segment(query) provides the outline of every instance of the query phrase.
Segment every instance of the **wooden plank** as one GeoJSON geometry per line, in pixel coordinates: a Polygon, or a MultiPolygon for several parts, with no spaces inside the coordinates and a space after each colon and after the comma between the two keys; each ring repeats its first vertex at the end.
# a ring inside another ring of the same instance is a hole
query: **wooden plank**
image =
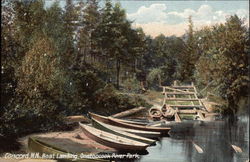
{"type": "Polygon", "coordinates": [[[194,95],[196,93],[194,92],[184,92],[186,93],[182,92],[166,92],[162,94],[169,95],[179,95],[177,94],[182,95],[190,95],[190,94],[194,95]]]}
{"type": "MultiPolygon", "coordinates": [[[[195,96],[198,100],[197,94],[197,91],[195,86],[194,89],[194,90],[196,94],[195,95],[195,96]]],[[[201,101],[199,99],[199,104],[202,105],[203,105],[201,101]]]]}
{"type": "MultiPolygon", "coordinates": [[[[181,90],[173,88],[166,86],[163,88],[166,89],[173,90],[174,92],[178,91],[176,92],[181,92],[186,93],[186,91],[181,90]]],[[[166,92],[166,91],[165,90],[165,92],[166,92]]]]}
{"type": "MultiPolygon", "coordinates": [[[[176,106],[178,102],[176,101],[174,101],[174,103],[176,106]]],[[[176,98],[176,95],[173,95],[174,98],[176,98]]],[[[174,84],[177,85],[177,83],[174,84]]],[[[173,91],[176,92],[176,90],[173,91]]]]}
{"type": "Polygon", "coordinates": [[[84,116],[78,115],[80,116],[69,116],[65,117],[64,121],[69,124],[71,123],[80,122],[90,123],[91,121],[91,120],[84,116]]]}
{"type": "Polygon", "coordinates": [[[171,107],[185,108],[201,108],[205,106],[200,105],[167,105],[171,107]]]}
{"type": "Polygon", "coordinates": [[[183,110],[178,109],[174,111],[178,112],[180,114],[196,114],[198,111],[202,113],[207,114],[208,112],[202,110],[190,109],[185,110],[181,109],[183,110]]]}
{"type": "Polygon", "coordinates": [[[171,86],[172,88],[185,89],[193,89],[195,87],[193,86],[171,86]]]}
{"type": "Polygon", "coordinates": [[[165,88],[163,86],[163,92],[164,96],[163,107],[165,105],[167,96],[165,93],[165,88]]]}
{"type": "Polygon", "coordinates": [[[189,114],[196,114],[197,112],[197,110],[178,110],[178,113],[189,114]]]}
{"type": "Polygon", "coordinates": [[[125,117],[131,115],[135,113],[137,113],[146,109],[145,107],[135,107],[137,108],[130,109],[116,114],[112,115],[112,117],[121,118],[121,117],[125,117]]]}
{"type": "Polygon", "coordinates": [[[216,116],[221,114],[218,113],[207,113],[206,111],[205,116],[205,117],[210,116],[216,116]]]}
{"type": "Polygon", "coordinates": [[[199,99],[193,98],[166,98],[167,101],[199,101],[199,99]]]}

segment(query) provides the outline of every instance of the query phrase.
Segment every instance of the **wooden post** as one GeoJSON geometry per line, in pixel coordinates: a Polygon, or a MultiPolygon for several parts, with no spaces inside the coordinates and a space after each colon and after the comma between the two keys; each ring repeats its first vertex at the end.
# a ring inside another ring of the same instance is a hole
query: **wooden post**
{"type": "Polygon", "coordinates": [[[177,86],[177,81],[175,79],[174,84],[174,86],[177,86]]]}
{"type": "Polygon", "coordinates": [[[179,113],[175,113],[175,121],[177,122],[181,122],[181,120],[178,114],[179,113]]]}
{"type": "Polygon", "coordinates": [[[163,87],[164,96],[164,100],[163,105],[165,105],[166,104],[166,100],[167,96],[165,87],[163,87]]]}
{"type": "Polygon", "coordinates": [[[201,120],[204,120],[205,118],[203,114],[199,111],[197,112],[199,117],[200,117],[201,120]]]}
{"type": "Polygon", "coordinates": [[[162,83],[160,74],[158,74],[158,76],[159,86],[162,86],[162,83]]]}
{"type": "MultiPolygon", "coordinates": [[[[195,86],[194,85],[195,98],[198,99],[197,95],[197,91],[195,86]]],[[[201,101],[200,100],[199,98],[199,104],[202,105],[203,105],[201,101]]]]}

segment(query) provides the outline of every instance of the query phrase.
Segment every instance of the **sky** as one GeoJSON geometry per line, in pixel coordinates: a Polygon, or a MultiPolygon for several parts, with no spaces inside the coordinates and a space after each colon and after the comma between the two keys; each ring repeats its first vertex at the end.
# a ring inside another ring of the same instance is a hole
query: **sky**
{"type": "MultiPolygon", "coordinates": [[[[184,34],[188,27],[188,17],[192,16],[193,21],[195,29],[199,29],[203,26],[216,24],[225,22],[226,18],[231,15],[236,14],[241,18],[246,18],[246,24],[249,25],[249,1],[247,0],[235,1],[231,0],[223,1],[207,0],[183,1],[177,0],[173,1],[165,0],[158,1],[154,0],[149,1],[139,0],[135,1],[129,0],[113,0],[113,3],[120,2],[122,7],[126,10],[127,18],[133,22],[132,27],[141,27],[147,35],[154,37],[160,34],[165,34],[163,35],[169,36],[173,35],[180,36],[184,34]]],[[[104,1],[100,1],[100,5],[103,5],[104,1]]]]}
{"type": "Polygon", "coordinates": [[[223,23],[229,15],[237,14],[241,18],[246,18],[246,25],[249,21],[249,1],[138,1],[134,2],[128,1],[120,1],[122,7],[126,9],[127,13],[127,18],[134,21],[133,26],[138,27],[142,27],[145,33],[154,37],[160,34],[165,34],[163,35],[169,36],[173,35],[180,36],[184,34],[188,27],[188,18],[191,14],[195,29],[201,28],[202,26],[211,25],[218,23],[223,23]]]}

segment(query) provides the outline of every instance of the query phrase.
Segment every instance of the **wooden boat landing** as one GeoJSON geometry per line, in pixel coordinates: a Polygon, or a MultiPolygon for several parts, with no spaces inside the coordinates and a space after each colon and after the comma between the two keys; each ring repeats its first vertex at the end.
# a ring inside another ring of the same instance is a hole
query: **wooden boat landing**
{"type": "Polygon", "coordinates": [[[184,116],[189,116],[189,118],[195,120],[195,119],[204,120],[206,115],[208,112],[202,102],[198,97],[197,89],[193,83],[190,85],[178,85],[175,81],[174,84],[170,86],[162,86],[163,90],[162,93],[164,97],[162,108],[161,110],[164,117],[169,118],[174,118],[175,121],[180,122],[181,122],[182,117],[180,116],[186,115],[184,116]]]}

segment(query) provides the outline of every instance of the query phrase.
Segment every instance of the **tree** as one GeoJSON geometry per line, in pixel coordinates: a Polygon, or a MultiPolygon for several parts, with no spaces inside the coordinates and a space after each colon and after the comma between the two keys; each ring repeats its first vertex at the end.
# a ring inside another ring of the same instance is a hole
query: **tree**
{"type": "Polygon", "coordinates": [[[178,60],[179,60],[179,69],[178,67],[179,78],[180,80],[185,82],[189,82],[194,80],[193,76],[195,67],[195,64],[199,57],[199,55],[196,50],[197,48],[197,43],[194,41],[196,41],[194,38],[194,33],[192,17],[190,16],[188,20],[189,22],[189,27],[186,36],[185,47],[182,54],[180,56],[178,60]]]}
{"type": "Polygon", "coordinates": [[[75,38],[75,34],[76,26],[78,22],[78,19],[76,11],[73,3],[72,0],[67,0],[66,3],[64,15],[63,14],[64,29],[63,33],[65,34],[65,38],[64,45],[65,51],[63,59],[64,64],[69,67],[73,66],[72,65],[73,59],[75,56],[75,50],[74,46],[75,38]]]}
{"type": "Polygon", "coordinates": [[[0,111],[0,117],[7,108],[8,110],[9,102],[14,98],[17,79],[15,76],[15,72],[19,64],[19,57],[17,51],[18,45],[14,37],[14,25],[13,21],[15,13],[14,9],[13,2],[9,2],[3,3],[2,1],[2,12],[1,19],[2,17],[1,25],[2,29],[1,36],[1,105],[2,109],[0,111]]]}
{"type": "Polygon", "coordinates": [[[240,19],[237,15],[235,15],[228,18],[225,24],[216,25],[209,29],[203,29],[207,31],[206,35],[201,36],[200,47],[203,52],[202,56],[197,63],[197,72],[199,77],[204,81],[205,79],[214,80],[218,88],[219,95],[228,100],[228,107],[230,111],[230,108],[234,114],[237,110],[240,99],[247,95],[248,84],[247,83],[249,80],[248,73],[249,67],[248,62],[249,42],[249,38],[248,31],[246,26],[244,26],[244,21],[240,19]],[[209,46],[205,45],[209,43],[209,46]]]}
{"type": "Polygon", "coordinates": [[[17,89],[18,94],[23,97],[23,104],[32,109],[36,108],[42,111],[48,111],[51,109],[48,104],[46,107],[46,102],[57,102],[63,90],[60,83],[62,78],[62,73],[60,69],[60,63],[58,57],[56,57],[56,48],[52,40],[44,34],[41,34],[33,43],[32,47],[25,56],[19,69],[18,76],[19,79],[17,89]],[[43,101],[39,102],[40,98],[43,101]]]}
{"type": "Polygon", "coordinates": [[[86,58],[89,57],[90,57],[89,63],[90,62],[94,62],[97,57],[101,57],[99,48],[97,44],[97,39],[98,39],[96,31],[100,21],[100,15],[99,11],[98,2],[95,0],[88,0],[85,7],[81,10],[83,10],[83,14],[80,17],[81,23],[81,27],[79,31],[79,41],[78,43],[79,55],[83,58],[79,60],[82,60],[87,61],[86,58]]]}
{"type": "Polygon", "coordinates": [[[137,68],[143,70],[143,56],[145,52],[146,46],[146,38],[145,34],[142,29],[143,28],[131,29],[131,27],[128,27],[129,30],[125,33],[128,37],[128,43],[126,47],[130,56],[128,56],[129,60],[132,60],[128,62],[133,62],[133,71],[136,72],[137,68]]]}
{"type": "Polygon", "coordinates": [[[46,13],[44,22],[45,26],[44,27],[44,31],[47,35],[49,37],[54,41],[56,49],[61,56],[65,54],[67,49],[66,48],[65,44],[67,36],[65,32],[64,32],[65,30],[63,16],[63,11],[61,7],[59,6],[59,2],[54,2],[51,7],[46,10],[46,13]]]}
{"type": "Polygon", "coordinates": [[[152,76],[154,76],[158,78],[163,78],[157,80],[161,80],[162,84],[171,84],[172,81],[176,79],[177,67],[177,63],[178,59],[184,48],[184,43],[182,39],[174,36],[168,37],[163,36],[165,35],[160,35],[151,40],[151,42],[149,37],[148,40],[149,45],[148,43],[149,48],[146,49],[150,50],[146,53],[144,58],[146,62],[144,63],[150,72],[149,72],[151,79],[148,80],[152,80],[152,76]],[[153,74],[157,74],[158,76],[154,75],[150,75],[153,74]]]}
{"type": "Polygon", "coordinates": [[[32,39],[37,36],[35,35],[38,33],[42,30],[43,30],[44,25],[44,21],[46,13],[45,9],[44,8],[44,2],[41,0],[38,0],[34,1],[15,1],[14,4],[15,15],[14,24],[15,38],[19,45],[18,53],[23,56],[29,49],[32,39]]]}
{"type": "Polygon", "coordinates": [[[130,28],[130,24],[126,19],[125,11],[121,9],[120,4],[117,3],[114,7],[112,5],[110,1],[106,1],[105,7],[104,7],[100,24],[98,30],[98,36],[100,37],[98,43],[99,44],[101,48],[107,56],[106,56],[110,61],[115,62],[116,72],[116,86],[119,90],[119,79],[120,75],[121,65],[123,63],[129,58],[127,46],[128,46],[128,38],[126,37],[126,33],[129,29],[130,28]]]}
{"type": "Polygon", "coordinates": [[[11,108],[10,103],[11,105],[11,100],[15,97],[17,84],[19,78],[17,76],[17,70],[21,65],[22,60],[26,53],[29,49],[32,41],[43,28],[44,24],[45,11],[43,7],[44,4],[42,0],[32,1],[33,2],[25,1],[26,2],[20,1],[12,1],[4,3],[3,10],[2,18],[3,20],[1,24],[3,30],[1,35],[2,45],[1,51],[2,65],[1,70],[3,78],[1,82],[1,87],[3,91],[1,91],[2,103],[3,107],[7,109],[11,108]]]}

